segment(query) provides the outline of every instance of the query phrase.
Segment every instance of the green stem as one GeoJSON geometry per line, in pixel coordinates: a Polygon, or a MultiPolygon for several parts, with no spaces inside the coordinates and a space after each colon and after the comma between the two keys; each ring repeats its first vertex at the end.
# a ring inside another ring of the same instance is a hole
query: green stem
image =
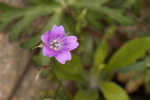
{"type": "MultiPolygon", "coordinates": [[[[62,87],[66,95],[68,96],[69,100],[72,100],[72,96],[68,90],[66,89],[61,81],[62,80],[58,80],[60,79],[58,78],[53,70],[51,70],[52,73],[56,79],[59,85],[59,87],[57,88],[55,93],[57,93],[61,87],[62,87]]],[[[55,96],[56,98],[56,95],[55,96]]]]}

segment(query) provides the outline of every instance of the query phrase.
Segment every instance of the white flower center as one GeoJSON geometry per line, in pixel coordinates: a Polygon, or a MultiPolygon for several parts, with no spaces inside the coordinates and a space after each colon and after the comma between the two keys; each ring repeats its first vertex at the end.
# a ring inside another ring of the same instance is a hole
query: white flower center
{"type": "Polygon", "coordinates": [[[50,48],[57,51],[60,50],[61,46],[60,40],[59,42],[56,38],[55,40],[51,40],[50,43],[50,48]]]}

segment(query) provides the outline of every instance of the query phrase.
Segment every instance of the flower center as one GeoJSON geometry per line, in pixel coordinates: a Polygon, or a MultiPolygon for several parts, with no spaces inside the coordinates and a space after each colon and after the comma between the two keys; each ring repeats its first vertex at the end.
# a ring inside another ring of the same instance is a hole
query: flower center
{"type": "Polygon", "coordinates": [[[56,38],[55,40],[51,40],[50,43],[50,48],[57,51],[60,50],[61,44],[56,38]]]}

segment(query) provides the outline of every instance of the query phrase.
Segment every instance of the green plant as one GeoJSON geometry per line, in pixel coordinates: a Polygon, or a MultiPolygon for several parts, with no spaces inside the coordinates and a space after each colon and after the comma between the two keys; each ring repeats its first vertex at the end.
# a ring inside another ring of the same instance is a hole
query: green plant
{"type": "MultiPolygon", "coordinates": [[[[53,80],[58,86],[52,95],[47,95],[43,98],[47,99],[47,97],[54,98],[57,100],[94,100],[103,99],[104,95],[105,100],[130,100],[130,98],[123,88],[116,83],[111,80],[113,72],[130,71],[140,67],[137,66],[145,66],[145,59],[138,63],[138,60],[143,57],[150,48],[150,37],[140,37],[128,41],[120,47],[117,47],[118,51],[114,52],[112,58],[109,51],[112,45],[109,41],[115,35],[118,25],[123,26],[123,27],[136,24],[134,18],[137,18],[137,11],[139,11],[139,7],[136,0],[114,0],[116,1],[108,0],[28,0],[28,6],[18,8],[0,4],[0,8],[1,12],[0,17],[0,30],[9,29],[10,34],[9,38],[11,41],[17,39],[25,37],[25,41],[21,44],[21,47],[26,48],[32,49],[37,47],[41,42],[41,36],[46,30],[51,29],[53,24],[63,25],[69,34],[73,34],[78,36],[80,43],[80,47],[73,54],[72,61],[71,61],[64,65],[58,63],[52,58],[42,56],[41,50],[36,54],[35,54],[33,58],[35,65],[41,68],[41,76],[45,77],[51,81],[53,80]],[[38,19],[42,21],[43,16],[47,16],[46,24],[37,32],[30,34],[31,27],[33,23],[37,21],[38,19]],[[69,80],[75,83],[74,89],[76,89],[75,93],[69,92],[71,91],[63,86],[62,80],[69,80]],[[126,14],[130,11],[135,16],[129,16],[126,14]],[[49,70],[43,69],[44,64],[49,67],[49,70]],[[12,24],[10,29],[6,27],[10,24],[12,24]],[[103,93],[102,97],[99,93],[103,93]]],[[[147,75],[145,76],[149,76],[149,72],[147,66],[143,68],[147,75]]],[[[146,77],[145,84],[148,87],[147,83],[149,83],[149,79],[150,78],[146,77]]],[[[143,71],[142,69],[139,70],[143,71]]]]}

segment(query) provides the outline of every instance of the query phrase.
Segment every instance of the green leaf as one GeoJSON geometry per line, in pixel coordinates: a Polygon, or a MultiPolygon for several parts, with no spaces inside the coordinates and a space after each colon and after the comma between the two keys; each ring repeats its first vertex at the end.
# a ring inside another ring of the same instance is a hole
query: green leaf
{"type": "MultiPolygon", "coordinates": [[[[140,0],[136,0],[135,4],[133,8],[133,10],[136,15],[136,16],[140,16],[141,12],[140,11],[141,7],[141,3],[140,0]]],[[[150,0],[149,0],[149,1],[150,1],[150,0]]]]}
{"type": "Polygon", "coordinates": [[[107,16],[116,21],[120,23],[121,24],[126,25],[130,24],[128,25],[133,24],[135,23],[134,19],[128,16],[123,15],[121,11],[117,9],[114,9],[106,7],[99,7],[97,11],[107,16]]]}
{"type": "Polygon", "coordinates": [[[115,53],[112,57],[108,63],[107,67],[106,68],[107,71],[115,70],[119,68],[124,67],[135,62],[138,59],[143,56],[148,49],[150,49],[150,37],[145,37],[143,38],[135,39],[128,42],[115,53]]]}
{"type": "Polygon", "coordinates": [[[23,14],[24,14],[22,20],[20,21],[14,26],[10,35],[10,40],[14,40],[15,39],[19,36],[21,32],[29,28],[33,21],[42,16],[52,14],[50,13],[54,12],[55,5],[54,7],[53,5],[54,9],[53,7],[51,10],[49,6],[37,6],[33,7],[28,7],[23,14]]]}
{"type": "Polygon", "coordinates": [[[98,93],[94,91],[86,90],[82,90],[80,89],[77,93],[74,99],[75,100],[98,100],[98,93]]]}
{"type": "Polygon", "coordinates": [[[123,67],[117,70],[117,72],[126,73],[131,71],[135,71],[142,72],[148,69],[149,65],[148,67],[150,60],[149,56],[148,58],[144,59],[146,60],[136,62],[136,63],[130,65],[125,67],[123,67]]]}
{"type": "Polygon", "coordinates": [[[33,20],[31,16],[27,16],[27,17],[22,18],[22,20],[17,23],[11,31],[11,35],[10,33],[9,38],[11,40],[15,40],[21,33],[21,32],[29,27],[34,19],[33,20]]]}
{"type": "Polygon", "coordinates": [[[80,13],[76,18],[77,22],[76,23],[76,29],[75,27],[76,31],[76,32],[80,33],[81,29],[85,27],[87,24],[87,22],[85,18],[87,15],[87,9],[83,9],[80,13]]]}
{"type": "Polygon", "coordinates": [[[14,10],[16,11],[8,11],[0,15],[0,31],[1,31],[9,24],[14,20],[15,20],[20,17],[23,16],[23,13],[18,10],[14,10]]]}
{"type": "Polygon", "coordinates": [[[94,60],[94,66],[98,66],[103,63],[105,63],[102,61],[104,61],[107,55],[107,44],[106,39],[103,39],[101,44],[97,49],[95,53],[94,60]]]}
{"type": "Polygon", "coordinates": [[[116,26],[112,25],[110,25],[106,30],[104,38],[110,39],[108,38],[110,38],[114,35],[116,30],[116,26]]]}
{"type": "Polygon", "coordinates": [[[75,2],[72,2],[71,6],[72,5],[78,7],[84,7],[91,8],[97,6],[95,7],[100,6],[101,3],[99,2],[102,0],[91,0],[93,1],[89,0],[75,0],[75,2]]]}
{"type": "Polygon", "coordinates": [[[87,0],[83,0],[80,2],[74,2],[72,5],[75,7],[83,8],[87,8],[91,10],[96,11],[111,18],[112,19],[120,23],[121,24],[125,25],[130,24],[134,24],[135,20],[134,22],[133,18],[128,17],[130,16],[125,16],[121,13],[123,12],[117,9],[106,7],[102,6],[100,2],[102,0],[98,0],[92,1],[90,0],[88,3],[87,0]]]}
{"type": "Polygon", "coordinates": [[[98,47],[94,56],[94,65],[91,69],[91,72],[90,79],[91,77],[90,81],[92,86],[97,87],[100,79],[99,75],[101,70],[104,69],[105,65],[104,63],[106,63],[104,61],[107,56],[107,52],[108,48],[107,41],[108,38],[112,37],[112,36],[115,32],[115,28],[116,30],[115,26],[109,26],[108,29],[107,29],[105,34],[103,38],[100,46],[98,47]]]}
{"type": "Polygon", "coordinates": [[[57,8],[56,10],[55,8],[55,13],[54,14],[50,19],[47,25],[43,28],[41,32],[45,32],[46,30],[51,29],[54,24],[59,25],[60,25],[63,15],[63,9],[61,8],[57,8]]]}
{"type": "Polygon", "coordinates": [[[29,49],[34,48],[35,48],[36,45],[40,43],[41,39],[41,35],[39,34],[29,39],[23,43],[21,45],[22,48],[31,48],[29,49]]]}
{"type": "Polygon", "coordinates": [[[48,22],[48,24],[43,28],[39,34],[33,37],[26,41],[22,44],[21,43],[21,47],[26,48],[34,48],[37,44],[41,42],[41,34],[43,34],[46,30],[51,29],[54,24],[59,25],[61,23],[62,15],[62,9],[58,8],[57,10],[56,8],[56,13],[52,16],[48,22]]]}
{"type": "Polygon", "coordinates": [[[67,62],[68,63],[64,64],[56,63],[56,66],[54,68],[54,72],[56,73],[57,77],[61,78],[59,79],[68,80],[72,80],[80,82],[83,81],[82,76],[81,78],[81,74],[83,74],[83,67],[81,63],[80,58],[77,56],[73,55],[72,58],[72,60],[67,62]]]}
{"type": "Polygon", "coordinates": [[[138,0],[126,0],[123,5],[124,8],[128,8],[128,9],[134,5],[137,1],[138,0]]]}
{"type": "Polygon", "coordinates": [[[91,38],[91,36],[87,34],[88,35],[84,35],[87,33],[82,33],[84,34],[80,34],[80,38],[83,38],[81,39],[80,40],[80,44],[84,44],[81,46],[80,45],[79,51],[81,52],[82,56],[82,61],[83,65],[91,65],[93,62],[93,49],[94,51],[93,45],[94,41],[92,36],[91,38]]]}
{"type": "Polygon", "coordinates": [[[27,0],[27,2],[38,5],[44,4],[48,4],[52,3],[52,0],[27,0]]]}
{"type": "Polygon", "coordinates": [[[92,10],[92,11],[88,9],[88,12],[86,18],[88,22],[88,24],[90,27],[91,28],[94,30],[100,31],[98,30],[103,29],[104,29],[104,26],[102,22],[101,24],[98,20],[104,17],[99,13],[97,13],[97,12],[92,10]]]}
{"type": "Polygon", "coordinates": [[[102,65],[103,64],[105,59],[107,56],[107,52],[108,48],[107,41],[108,38],[113,37],[111,36],[115,33],[116,27],[114,26],[109,26],[106,31],[101,43],[101,46],[100,44],[96,51],[94,57],[94,65],[93,69],[95,70],[94,73],[97,72],[99,72],[100,68],[99,70],[100,65],[101,67],[102,65]]]}
{"type": "Polygon", "coordinates": [[[94,7],[95,8],[99,6],[101,6],[106,3],[112,0],[73,0],[75,1],[71,3],[71,5],[79,7],[86,7],[90,9],[92,9],[94,7]]]}
{"type": "MultiPolygon", "coordinates": [[[[0,21],[4,21],[8,19],[14,17],[12,18],[16,17],[14,18],[22,16],[23,14],[24,13],[19,11],[21,10],[12,10],[14,11],[10,11],[2,12],[4,13],[0,15],[0,21]]],[[[20,9],[23,10],[24,12],[24,9],[20,9]]]]}
{"type": "Polygon", "coordinates": [[[112,0],[98,0],[100,1],[100,5],[102,5],[107,3],[112,0]]]}
{"type": "Polygon", "coordinates": [[[41,67],[44,65],[49,65],[50,61],[50,58],[47,56],[43,56],[42,53],[42,49],[39,54],[34,56],[33,59],[35,63],[36,66],[41,67]]]}
{"type": "Polygon", "coordinates": [[[112,82],[101,82],[99,88],[100,86],[100,89],[102,92],[106,100],[130,100],[130,99],[126,92],[118,85],[112,82]]]}
{"type": "Polygon", "coordinates": [[[4,30],[9,23],[10,23],[15,19],[17,18],[11,18],[4,21],[1,21],[0,24],[0,31],[4,30]]]}

